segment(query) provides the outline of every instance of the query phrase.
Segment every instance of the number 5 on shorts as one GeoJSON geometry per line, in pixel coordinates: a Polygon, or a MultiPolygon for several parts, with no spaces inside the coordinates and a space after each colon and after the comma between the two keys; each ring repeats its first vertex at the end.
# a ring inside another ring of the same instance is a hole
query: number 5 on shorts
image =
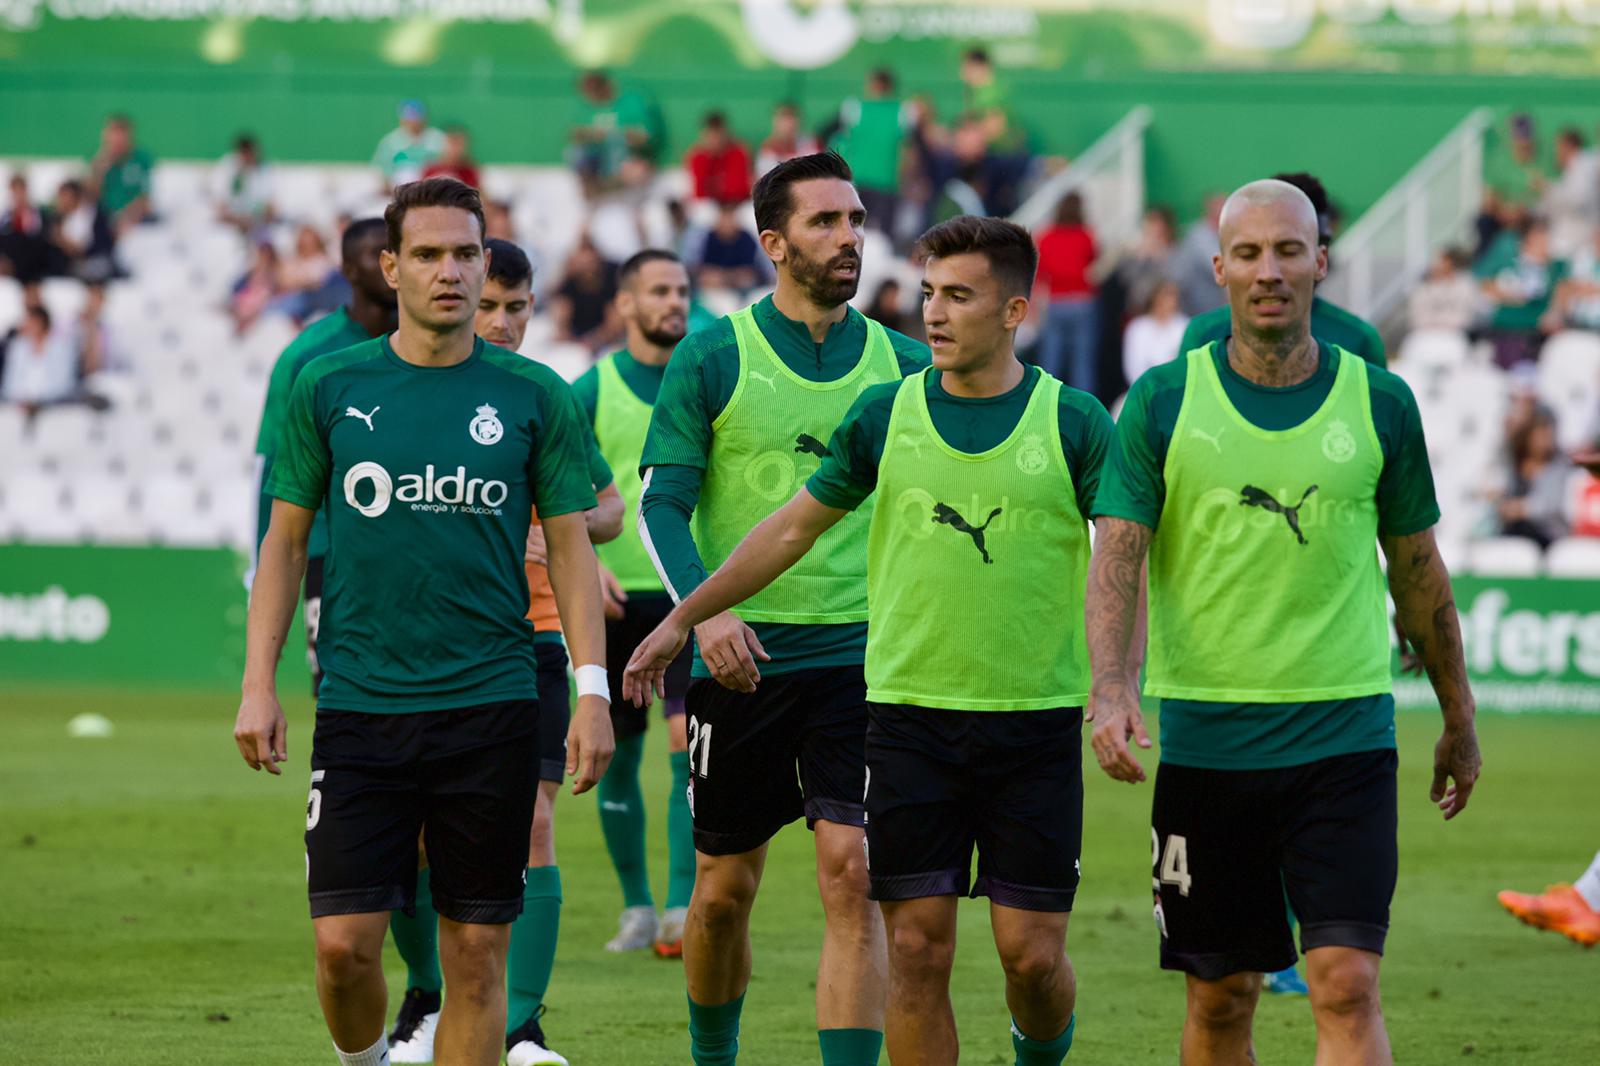
{"type": "Polygon", "coordinates": [[[325,770],[317,770],[312,772],[311,778],[312,786],[308,798],[306,831],[314,830],[320,819],[322,800],[322,792],[316,786],[324,780],[325,770]]]}
{"type": "Polygon", "coordinates": [[[1177,887],[1181,896],[1188,897],[1192,882],[1189,870],[1186,837],[1176,834],[1169,834],[1163,851],[1158,833],[1152,828],[1152,859],[1153,873],[1158,884],[1169,884],[1177,887]]]}

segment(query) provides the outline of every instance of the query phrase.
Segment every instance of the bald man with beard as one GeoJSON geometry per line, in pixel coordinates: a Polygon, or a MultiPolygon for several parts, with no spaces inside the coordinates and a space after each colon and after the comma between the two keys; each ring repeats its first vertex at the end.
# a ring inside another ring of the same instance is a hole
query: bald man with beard
{"type": "Polygon", "coordinates": [[[1223,209],[1213,273],[1229,297],[1230,333],[1142,376],[1128,396],[1094,507],[1099,533],[1090,566],[1086,611],[1093,681],[1085,716],[1099,764],[1113,779],[1139,783],[1147,776],[1128,741],[1151,747],[1128,666],[1141,568],[1148,558],[1148,692],[1161,698],[1161,750],[1153,797],[1152,874],[1162,967],[1188,975],[1181,1062],[1188,1066],[1254,1063],[1251,1028],[1263,972],[1282,970],[1297,958],[1283,896],[1300,918],[1321,1066],[1382,1066],[1393,1061],[1379,1003],[1378,976],[1398,867],[1396,758],[1384,583],[1374,539],[1388,559],[1387,588],[1428,673],[1444,714],[1430,796],[1448,820],[1465,808],[1481,765],[1456,609],[1431,529],[1439,518],[1417,404],[1401,380],[1311,333],[1312,290],[1327,272],[1314,209],[1303,191],[1270,179],[1237,189],[1223,209]]]}

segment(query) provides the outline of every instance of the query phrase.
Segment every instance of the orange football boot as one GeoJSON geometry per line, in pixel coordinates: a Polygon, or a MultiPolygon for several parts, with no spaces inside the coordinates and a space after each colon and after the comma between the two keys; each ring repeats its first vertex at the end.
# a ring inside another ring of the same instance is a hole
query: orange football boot
{"type": "Polygon", "coordinates": [[[1592,947],[1600,942],[1600,916],[1570,884],[1558,884],[1549,887],[1542,895],[1530,895],[1507,891],[1500,892],[1497,898],[1502,906],[1524,923],[1539,928],[1557,932],[1586,947],[1592,947]]]}

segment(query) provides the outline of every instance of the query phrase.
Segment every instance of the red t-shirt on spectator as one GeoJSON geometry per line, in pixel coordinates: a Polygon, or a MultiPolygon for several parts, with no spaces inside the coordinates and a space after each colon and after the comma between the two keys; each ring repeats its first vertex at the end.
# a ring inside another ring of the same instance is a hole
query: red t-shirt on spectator
{"type": "Polygon", "coordinates": [[[1039,261],[1038,280],[1047,286],[1050,298],[1068,298],[1092,296],[1097,289],[1086,274],[1097,253],[1094,237],[1088,227],[1075,225],[1052,225],[1038,237],[1039,261]]]}
{"type": "Polygon", "coordinates": [[[736,141],[731,141],[719,152],[713,153],[698,147],[691,149],[686,158],[686,165],[692,178],[694,198],[722,203],[741,203],[750,198],[752,190],[751,163],[748,148],[736,141]]]}
{"type": "Polygon", "coordinates": [[[473,188],[481,188],[478,169],[473,164],[459,164],[455,165],[438,162],[427,165],[423,172],[423,178],[429,178],[441,176],[452,177],[473,188]]]}

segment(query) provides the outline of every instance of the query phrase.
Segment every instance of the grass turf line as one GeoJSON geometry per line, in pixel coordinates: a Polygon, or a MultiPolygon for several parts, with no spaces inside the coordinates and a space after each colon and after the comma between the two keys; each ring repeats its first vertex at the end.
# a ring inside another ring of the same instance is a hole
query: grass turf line
{"type": "MultiPolygon", "coordinates": [[[[0,1059],[12,1066],[153,1066],[221,1062],[293,1066],[334,1061],[313,991],[302,838],[311,714],[307,699],[288,695],[290,761],[281,780],[247,770],[229,735],[237,698],[228,693],[11,690],[5,695],[0,772],[0,1059]],[[111,740],[69,740],[66,719],[86,709],[108,715],[118,728],[111,740]]],[[[1382,988],[1398,1060],[1410,1065],[1470,1061],[1537,1066],[1600,1061],[1600,1032],[1590,1023],[1600,955],[1523,927],[1501,911],[1492,896],[1501,887],[1531,890],[1578,875],[1600,842],[1593,757],[1600,744],[1600,720],[1573,717],[1483,718],[1486,779],[1461,820],[1445,826],[1426,798],[1436,717],[1401,715],[1401,874],[1382,988]]],[[[1081,981],[1074,1063],[1174,1063],[1183,1006],[1182,977],[1158,971],[1149,892],[1149,786],[1129,787],[1105,779],[1088,758],[1084,874],[1068,942],[1081,981]]],[[[622,903],[600,837],[593,798],[563,795],[556,840],[566,888],[561,945],[544,1024],[554,1046],[580,1064],[679,1065],[687,1059],[681,969],[644,954],[617,957],[601,951],[622,903]]],[[[811,994],[821,925],[808,834],[796,825],[777,837],[753,923],[755,970],[745,1010],[741,1062],[757,1066],[817,1061],[811,994]]],[[[967,1063],[1011,1062],[1001,979],[982,901],[964,901],[953,993],[967,1063]]],[[[1263,997],[1255,1033],[1262,1062],[1309,1062],[1314,1036],[1305,1000],[1263,997]]],[[[653,720],[645,763],[653,880],[659,899],[665,888],[664,804],[668,779],[663,730],[653,720]]],[[[390,948],[391,1014],[404,971],[390,948]]]]}

